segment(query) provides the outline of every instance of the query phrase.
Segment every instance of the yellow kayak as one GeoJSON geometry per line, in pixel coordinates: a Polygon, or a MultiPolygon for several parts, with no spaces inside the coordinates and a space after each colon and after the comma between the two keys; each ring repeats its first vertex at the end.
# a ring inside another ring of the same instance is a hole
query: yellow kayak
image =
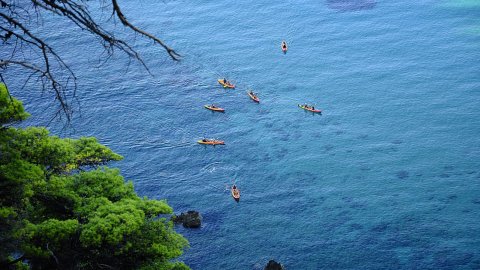
{"type": "Polygon", "coordinates": [[[227,81],[226,84],[223,79],[218,79],[218,82],[225,88],[235,88],[235,85],[234,85],[227,81]]]}
{"type": "Polygon", "coordinates": [[[220,112],[225,112],[225,109],[211,105],[204,105],[205,108],[209,110],[220,112]]]}
{"type": "Polygon", "coordinates": [[[232,196],[233,197],[235,201],[239,202],[240,198],[240,190],[235,186],[237,185],[233,185],[231,188],[231,192],[232,196]]]}

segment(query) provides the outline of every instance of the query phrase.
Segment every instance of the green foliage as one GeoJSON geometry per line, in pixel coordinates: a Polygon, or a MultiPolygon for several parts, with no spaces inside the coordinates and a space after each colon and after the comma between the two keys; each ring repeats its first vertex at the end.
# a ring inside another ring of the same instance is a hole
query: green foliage
{"type": "Polygon", "coordinates": [[[76,190],[76,193],[83,197],[104,197],[113,202],[119,201],[121,199],[132,198],[136,198],[137,196],[134,191],[132,182],[126,184],[123,177],[120,174],[119,170],[115,169],[103,168],[105,169],[98,169],[93,171],[85,172],[75,175],[72,180],[72,188],[76,190]]]}
{"type": "Polygon", "coordinates": [[[41,165],[46,172],[51,173],[56,173],[67,172],[87,166],[96,166],[101,165],[113,160],[121,160],[123,157],[115,153],[107,147],[102,145],[94,138],[83,137],[79,139],[62,139],[56,136],[50,136],[48,130],[44,128],[34,127],[30,127],[25,129],[20,129],[10,128],[3,130],[0,136],[0,149],[4,150],[4,154],[0,158],[1,159],[21,159],[37,165],[41,165]]]}
{"type": "MultiPolygon", "coordinates": [[[[27,270],[31,269],[28,264],[23,262],[20,260],[11,264],[10,264],[8,269],[21,270],[27,270]]],[[[13,262],[11,261],[15,261],[15,260],[12,256],[8,257],[6,261],[13,262]]],[[[0,266],[2,266],[1,264],[0,266]]]]}
{"type": "MultiPolygon", "coordinates": [[[[184,263],[174,261],[189,244],[182,236],[174,231],[172,223],[159,215],[173,213],[172,208],[164,201],[153,200],[138,197],[131,182],[125,182],[118,169],[97,168],[109,161],[123,158],[98,142],[95,138],[65,139],[50,135],[48,129],[37,127],[22,128],[0,128],[0,241],[0,268],[19,269],[97,269],[101,268],[124,269],[189,269],[184,263]],[[22,254],[22,259],[15,263],[12,256],[22,254]]],[[[0,112],[9,111],[0,101],[0,112]]],[[[23,111],[22,103],[17,103],[19,111],[23,111]]]]}
{"type": "Polygon", "coordinates": [[[104,243],[112,245],[120,245],[124,238],[130,236],[133,232],[138,231],[145,220],[145,214],[141,209],[137,209],[134,201],[130,200],[124,200],[114,203],[110,202],[107,204],[101,206],[88,217],[88,223],[85,224],[80,236],[80,240],[84,246],[100,247],[104,243]]]}
{"type": "Polygon", "coordinates": [[[13,122],[23,120],[29,117],[30,115],[24,111],[22,103],[16,99],[10,96],[7,90],[7,87],[2,83],[0,83],[0,126],[13,122]]]}
{"type": "Polygon", "coordinates": [[[49,219],[38,224],[33,224],[25,220],[26,226],[18,232],[19,236],[23,238],[23,243],[22,250],[30,257],[50,258],[51,254],[51,250],[62,250],[62,244],[64,244],[73,238],[79,227],[79,224],[77,220],[63,220],[49,219]]]}
{"type": "Polygon", "coordinates": [[[1,207],[0,210],[0,218],[4,220],[9,218],[16,217],[17,215],[14,209],[15,208],[9,207],[1,207]]]}
{"type": "Polygon", "coordinates": [[[35,189],[41,188],[45,183],[44,179],[45,175],[39,166],[27,162],[23,160],[13,160],[5,164],[0,164],[0,203],[3,205],[20,207],[26,203],[33,194],[35,189]],[[18,200],[17,198],[22,198],[22,200],[18,200]]]}
{"type": "Polygon", "coordinates": [[[105,164],[111,160],[121,160],[123,157],[115,153],[107,147],[103,145],[99,144],[96,138],[90,137],[83,137],[78,140],[71,140],[75,150],[75,162],[76,168],[83,166],[92,166],[101,164],[105,164]]]}
{"type": "Polygon", "coordinates": [[[176,262],[172,263],[164,264],[165,263],[160,264],[154,263],[143,266],[140,268],[138,269],[143,270],[189,270],[190,268],[182,262],[176,262]]]}
{"type": "Polygon", "coordinates": [[[171,214],[173,213],[173,209],[165,202],[167,201],[151,200],[146,199],[148,198],[143,198],[142,203],[137,205],[145,214],[148,218],[152,218],[157,216],[161,214],[171,214]]]}

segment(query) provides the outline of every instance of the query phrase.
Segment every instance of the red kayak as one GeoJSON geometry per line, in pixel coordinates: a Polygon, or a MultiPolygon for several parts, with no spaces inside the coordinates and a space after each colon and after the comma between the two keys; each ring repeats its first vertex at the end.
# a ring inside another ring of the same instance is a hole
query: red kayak
{"type": "Polygon", "coordinates": [[[258,97],[255,93],[252,92],[254,91],[249,91],[251,92],[248,92],[249,97],[255,102],[259,103],[260,101],[258,97]]]}
{"type": "Polygon", "coordinates": [[[287,52],[288,48],[287,43],[284,41],[282,41],[282,43],[281,47],[284,54],[287,52]]]}

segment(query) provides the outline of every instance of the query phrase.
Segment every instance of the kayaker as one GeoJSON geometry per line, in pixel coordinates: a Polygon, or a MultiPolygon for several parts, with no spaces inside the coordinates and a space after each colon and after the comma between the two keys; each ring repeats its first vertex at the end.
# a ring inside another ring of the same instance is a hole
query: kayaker
{"type": "Polygon", "coordinates": [[[229,84],[228,83],[225,77],[223,80],[224,85],[225,84],[229,84]]]}
{"type": "Polygon", "coordinates": [[[313,106],[310,108],[313,110],[315,110],[315,107],[313,106]]]}
{"type": "Polygon", "coordinates": [[[286,42],[284,41],[282,41],[282,48],[285,49],[286,49],[286,42]]]}
{"type": "Polygon", "coordinates": [[[207,142],[207,140],[206,139],[202,139],[202,142],[207,142]]]}

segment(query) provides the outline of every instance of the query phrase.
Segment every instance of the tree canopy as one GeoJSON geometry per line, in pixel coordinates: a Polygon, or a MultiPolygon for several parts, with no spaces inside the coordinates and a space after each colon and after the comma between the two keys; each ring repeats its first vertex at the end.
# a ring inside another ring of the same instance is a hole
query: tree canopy
{"type": "Polygon", "coordinates": [[[29,114],[24,111],[23,104],[19,101],[11,96],[5,84],[0,83],[0,126],[10,123],[23,120],[29,117],[29,114]]]}
{"type": "Polygon", "coordinates": [[[0,243],[0,269],[189,269],[186,265],[175,260],[189,244],[182,236],[174,231],[173,225],[164,214],[172,214],[172,209],[165,201],[141,198],[135,193],[131,182],[126,183],[119,170],[101,166],[109,162],[123,158],[91,137],[78,139],[62,138],[50,135],[47,129],[39,127],[20,128],[8,127],[13,121],[19,121],[28,117],[19,101],[9,95],[4,85],[0,84],[0,243]]]}

